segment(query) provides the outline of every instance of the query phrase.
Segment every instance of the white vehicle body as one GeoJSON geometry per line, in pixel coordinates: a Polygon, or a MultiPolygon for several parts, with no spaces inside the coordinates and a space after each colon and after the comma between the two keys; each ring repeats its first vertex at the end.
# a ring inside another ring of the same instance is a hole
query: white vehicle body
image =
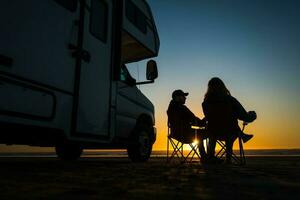
{"type": "Polygon", "coordinates": [[[130,143],[130,137],[139,123],[151,123],[151,139],[155,142],[154,113],[154,108],[152,104],[137,88],[135,84],[131,84],[132,80],[125,67],[126,63],[136,62],[149,58],[157,56],[159,47],[159,41],[158,36],[150,8],[145,0],[29,0],[23,1],[11,0],[1,2],[0,11],[0,105],[0,143],[7,144],[24,144],[38,146],[55,146],[59,144],[72,142],[83,148],[126,148],[130,143]]]}

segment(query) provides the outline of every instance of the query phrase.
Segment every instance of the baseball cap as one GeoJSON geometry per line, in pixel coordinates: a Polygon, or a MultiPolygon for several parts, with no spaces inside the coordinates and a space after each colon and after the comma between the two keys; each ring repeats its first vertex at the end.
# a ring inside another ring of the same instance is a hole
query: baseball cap
{"type": "Polygon", "coordinates": [[[181,90],[175,90],[174,92],[173,90],[172,97],[173,99],[178,96],[188,96],[189,93],[186,93],[181,90]]]}

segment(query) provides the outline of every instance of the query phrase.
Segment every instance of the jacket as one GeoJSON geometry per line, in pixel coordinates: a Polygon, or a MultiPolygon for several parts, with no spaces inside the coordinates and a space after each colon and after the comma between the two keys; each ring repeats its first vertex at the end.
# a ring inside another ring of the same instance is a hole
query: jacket
{"type": "Polygon", "coordinates": [[[181,141],[183,140],[187,142],[194,136],[194,131],[195,130],[191,129],[191,125],[197,123],[201,122],[201,120],[194,115],[186,106],[180,103],[173,100],[169,104],[167,112],[168,118],[168,125],[171,129],[171,137],[181,141]]]}
{"type": "Polygon", "coordinates": [[[240,103],[237,99],[229,95],[224,97],[218,96],[214,96],[207,99],[202,103],[203,112],[208,122],[207,127],[209,133],[218,136],[223,136],[233,134],[237,134],[240,129],[238,123],[238,119],[247,122],[251,122],[255,120],[255,116],[249,114],[240,103]]]}

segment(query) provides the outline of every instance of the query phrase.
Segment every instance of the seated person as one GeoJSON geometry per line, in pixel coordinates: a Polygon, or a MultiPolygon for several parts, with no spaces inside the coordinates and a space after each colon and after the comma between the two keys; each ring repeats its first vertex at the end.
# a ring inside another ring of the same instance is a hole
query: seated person
{"type": "MultiPolygon", "coordinates": [[[[207,120],[207,129],[209,137],[208,159],[216,159],[214,156],[215,152],[216,140],[224,140],[229,154],[226,154],[226,162],[231,163],[231,157],[233,144],[235,140],[241,132],[241,130],[238,124],[238,120],[241,120],[245,122],[253,122],[256,118],[256,113],[253,111],[247,112],[239,102],[236,98],[232,97],[229,91],[221,79],[214,77],[209,81],[208,85],[208,89],[203,102],[202,106],[205,117],[207,120]]],[[[243,142],[246,142],[254,136],[242,133],[242,138],[243,142]]]]}
{"type": "MultiPolygon", "coordinates": [[[[172,99],[170,103],[167,111],[168,117],[168,126],[169,126],[171,130],[170,137],[175,139],[183,143],[191,143],[194,141],[195,137],[195,129],[190,128],[192,125],[199,126],[205,126],[205,121],[201,120],[197,117],[184,105],[186,100],[186,96],[188,96],[188,93],[185,93],[181,90],[175,90],[172,94],[172,99]]],[[[206,154],[204,148],[202,139],[197,137],[199,144],[199,151],[202,159],[206,159],[206,154]]],[[[199,137],[200,133],[198,136],[199,137]]]]}

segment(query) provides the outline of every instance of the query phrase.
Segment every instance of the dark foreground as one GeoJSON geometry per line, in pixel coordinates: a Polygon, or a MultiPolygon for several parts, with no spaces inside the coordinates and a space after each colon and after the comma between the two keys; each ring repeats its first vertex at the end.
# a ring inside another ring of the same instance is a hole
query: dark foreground
{"type": "Polygon", "coordinates": [[[132,163],[126,158],[84,158],[75,162],[63,162],[53,158],[0,158],[0,199],[121,199],[150,199],[154,200],[161,199],[233,199],[300,199],[300,157],[285,157],[248,157],[246,166],[242,167],[222,165],[216,165],[204,166],[194,163],[190,165],[172,164],[166,164],[164,158],[152,158],[148,163],[132,163]]]}

